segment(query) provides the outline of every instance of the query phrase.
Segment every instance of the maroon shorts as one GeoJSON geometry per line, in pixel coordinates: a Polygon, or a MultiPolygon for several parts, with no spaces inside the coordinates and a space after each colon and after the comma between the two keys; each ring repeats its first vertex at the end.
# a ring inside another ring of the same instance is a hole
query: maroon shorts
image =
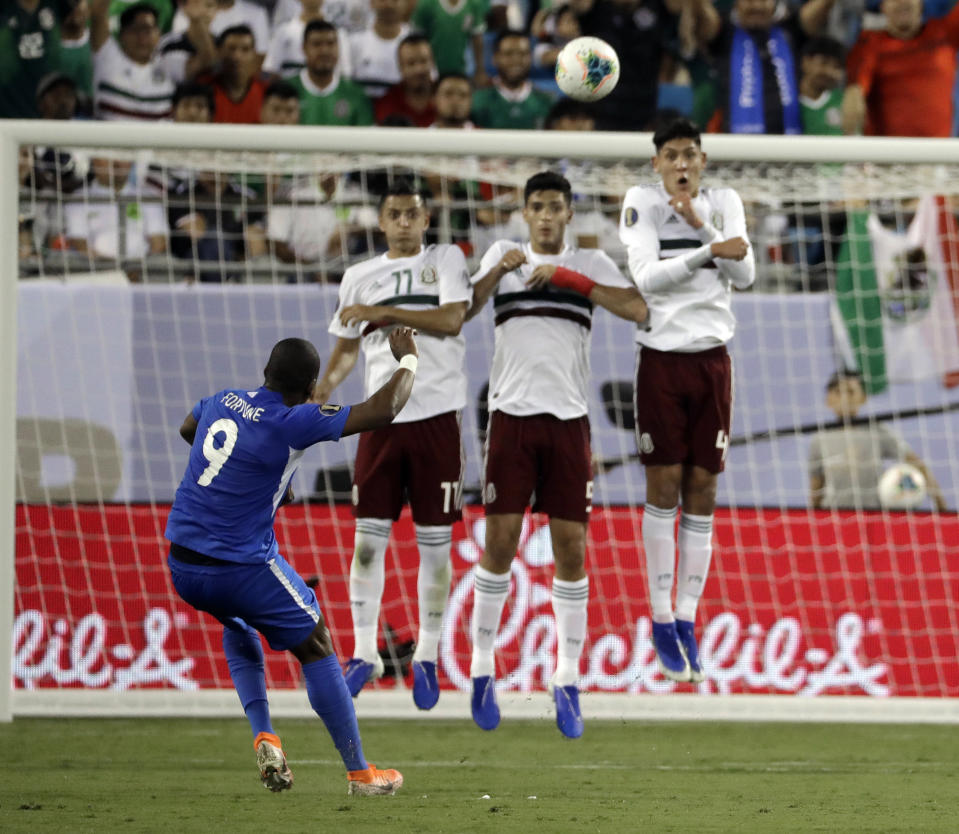
{"type": "Polygon", "coordinates": [[[528,506],[553,518],[584,522],[588,521],[592,497],[592,473],[589,420],[586,416],[565,421],[547,414],[519,417],[496,411],[491,413],[487,439],[484,484],[484,506],[487,514],[522,514],[528,506]]]}
{"type": "Polygon", "coordinates": [[[664,352],[645,347],[639,347],[635,393],[636,429],[637,444],[643,465],[664,465],[685,464],[699,466],[715,474],[723,471],[729,440],[732,397],[732,374],[731,361],[724,345],[694,353],[664,352]]]}
{"type": "Polygon", "coordinates": [[[449,412],[424,420],[401,423],[361,434],[355,464],[352,499],[354,518],[399,518],[404,502],[409,502],[414,522],[424,525],[449,525],[461,518],[464,459],[458,412],[449,412]]]}

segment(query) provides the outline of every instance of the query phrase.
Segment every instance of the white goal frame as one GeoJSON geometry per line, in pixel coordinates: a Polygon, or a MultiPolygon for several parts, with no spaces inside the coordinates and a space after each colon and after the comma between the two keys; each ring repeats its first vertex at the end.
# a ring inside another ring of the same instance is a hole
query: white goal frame
{"type": "MultiPolygon", "coordinates": [[[[16,183],[18,147],[23,144],[115,148],[150,147],[156,149],[194,148],[204,150],[327,153],[413,153],[421,155],[535,157],[641,162],[652,156],[651,134],[422,130],[395,128],[341,128],[69,122],[47,122],[39,120],[0,120],[0,182],[16,183]]],[[[4,394],[0,401],[0,636],[0,673],[9,683],[0,687],[0,721],[10,721],[14,715],[221,715],[236,705],[233,692],[168,693],[65,690],[12,690],[12,635],[14,602],[17,319],[17,189],[8,185],[0,196],[0,373],[4,394]]],[[[864,721],[959,723],[959,703],[950,699],[906,698],[757,696],[611,695],[584,694],[583,708],[588,718],[864,721]]],[[[825,162],[959,164],[959,140],[705,135],[703,146],[713,161],[772,162],[825,162]]],[[[358,702],[360,716],[413,717],[407,694],[371,691],[358,702]]],[[[545,717],[549,712],[545,699],[518,693],[504,693],[504,715],[519,717],[545,717]]],[[[279,714],[309,715],[302,692],[275,695],[279,714]]],[[[442,717],[467,716],[466,701],[460,692],[444,694],[442,717]]]]}

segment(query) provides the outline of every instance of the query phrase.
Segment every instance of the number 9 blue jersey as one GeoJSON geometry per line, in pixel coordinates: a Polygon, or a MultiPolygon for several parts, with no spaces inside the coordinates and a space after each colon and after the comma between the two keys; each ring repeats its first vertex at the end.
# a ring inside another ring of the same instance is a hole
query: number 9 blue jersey
{"type": "Polygon", "coordinates": [[[261,386],[254,391],[224,390],[195,404],[192,413],[198,424],[186,471],[176,493],[164,535],[172,542],[216,559],[242,563],[265,563],[278,552],[273,531],[273,518],[305,449],[320,441],[340,439],[350,408],[332,405],[301,404],[292,407],[285,405],[281,394],[261,386]]]}

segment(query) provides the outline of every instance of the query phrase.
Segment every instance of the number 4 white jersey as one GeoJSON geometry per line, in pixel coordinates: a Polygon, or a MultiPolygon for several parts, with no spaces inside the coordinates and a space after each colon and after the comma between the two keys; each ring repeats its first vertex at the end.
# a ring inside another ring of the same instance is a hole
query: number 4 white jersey
{"type": "Polygon", "coordinates": [[[611,259],[600,250],[566,247],[556,255],[534,253],[529,243],[519,244],[504,239],[494,243],[484,256],[473,282],[479,281],[510,249],[521,249],[527,260],[520,268],[502,276],[494,296],[495,345],[488,399],[490,411],[501,411],[516,416],[550,414],[562,420],[578,418],[588,414],[589,348],[593,306],[587,297],[573,291],[549,286],[534,290],[527,289],[526,284],[537,265],[555,264],[585,275],[596,283],[619,287],[629,287],[630,283],[611,259]]]}
{"type": "MultiPolygon", "coordinates": [[[[391,327],[368,321],[348,326],[341,323],[339,316],[341,309],[354,304],[390,306],[413,310],[427,310],[451,303],[472,301],[472,289],[464,255],[458,246],[442,244],[425,247],[415,256],[391,259],[386,254],[355,265],[346,270],[340,286],[338,308],[328,331],[338,337],[350,339],[360,338],[365,360],[365,390],[368,397],[386,383],[398,367],[387,340],[391,327]]],[[[466,405],[465,341],[463,336],[438,336],[420,331],[416,339],[419,356],[418,369],[410,398],[394,422],[410,422],[461,409],[466,405]]]]}

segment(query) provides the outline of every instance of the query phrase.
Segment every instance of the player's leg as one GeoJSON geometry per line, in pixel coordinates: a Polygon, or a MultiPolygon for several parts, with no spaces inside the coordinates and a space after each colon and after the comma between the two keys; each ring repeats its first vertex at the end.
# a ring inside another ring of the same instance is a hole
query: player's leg
{"type": "Polygon", "coordinates": [[[510,568],[517,549],[522,528],[523,513],[497,514],[487,515],[484,552],[479,563],[474,570],[474,596],[471,626],[472,653],[470,671],[472,690],[471,707],[474,720],[482,729],[491,730],[498,726],[500,715],[495,696],[495,643],[503,611],[510,587],[510,568]]]}
{"type": "Polygon", "coordinates": [[[731,422],[732,388],[732,370],[730,358],[723,347],[693,357],[702,367],[697,377],[701,384],[696,404],[690,411],[691,463],[683,467],[682,512],[679,528],[679,556],[676,601],[676,618],[678,634],[690,664],[692,681],[701,682],[705,677],[695,634],[696,611],[708,576],[712,552],[712,537],[718,475],[724,468],[731,422]]]}
{"type": "Polygon", "coordinates": [[[474,603],[471,627],[472,652],[470,673],[472,690],[471,705],[474,721],[483,729],[491,730],[498,726],[500,715],[495,695],[495,642],[504,606],[509,593],[511,565],[518,546],[524,514],[536,485],[537,463],[534,445],[528,435],[531,418],[512,416],[499,411],[490,413],[485,454],[483,498],[486,515],[484,553],[474,571],[474,603]]]}
{"type": "Polygon", "coordinates": [[[354,470],[353,501],[355,518],[354,553],[350,570],[350,602],[354,634],[354,651],[344,670],[349,692],[355,697],[367,682],[383,674],[383,662],[379,655],[377,641],[380,606],[385,582],[385,557],[393,520],[399,517],[403,501],[403,485],[400,473],[401,462],[395,426],[365,433],[360,436],[354,470]]]}
{"type": "Polygon", "coordinates": [[[585,569],[585,558],[587,525],[581,522],[550,518],[550,530],[556,570],[552,586],[552,606],[556,624],[557,660],[555,672],[550,681],[550,687],[556,706],[558,727],[567,737],[579,738],[584,730],[579,701],[578,687],[580,662],[587,632],[589,584],[585,569]]]}
{"type": "Polygon", "coordinates": [[[418,613],[418,631],[413,660],[413,700],[419,709],[431,709],[439,700],[439,686],[437,668],[439,646],[452,573],[451,556],[452,524],[461,518],[462,482],[465,459],[461,441],[459,415],[454,411],[413,423],[407,442],[409,477],[407,492],[415,527],[419,558],[417,585],[418,613]]]}
{"type": "Polygon", "coordinates": [[[672,599],[676,557],[675,523],[682,481],[682,463],[687,453],[685,438],[686,417],[682,387],[684,380],[681,357],[641,347],[638,354],[635,402],[637,444],[646,475],[646,500],[642,523],[642,538],[646,561],[648,590],[651,608],[653,641],[659,667],[663,675],[675,681],[689,681],[689,665],[683,653],[673,614],[672,599]]]}
{"type": "Polygon", "coordinates": [[[541,474],[533,510],[548,513],[555,571],[552,587],[552,605],[556,627],[557,661],[549,686],[556,708],[557,726],[564,735],[571,738],[581,737],[584,728],[579,703],[579,666],[586,638],[589,583],[585,568],[587,528],[592,504],[592,474],[590,432],[588,417],[566,420],[544,415],[532,419],[541,430],[540,455],[541,474]]]}

